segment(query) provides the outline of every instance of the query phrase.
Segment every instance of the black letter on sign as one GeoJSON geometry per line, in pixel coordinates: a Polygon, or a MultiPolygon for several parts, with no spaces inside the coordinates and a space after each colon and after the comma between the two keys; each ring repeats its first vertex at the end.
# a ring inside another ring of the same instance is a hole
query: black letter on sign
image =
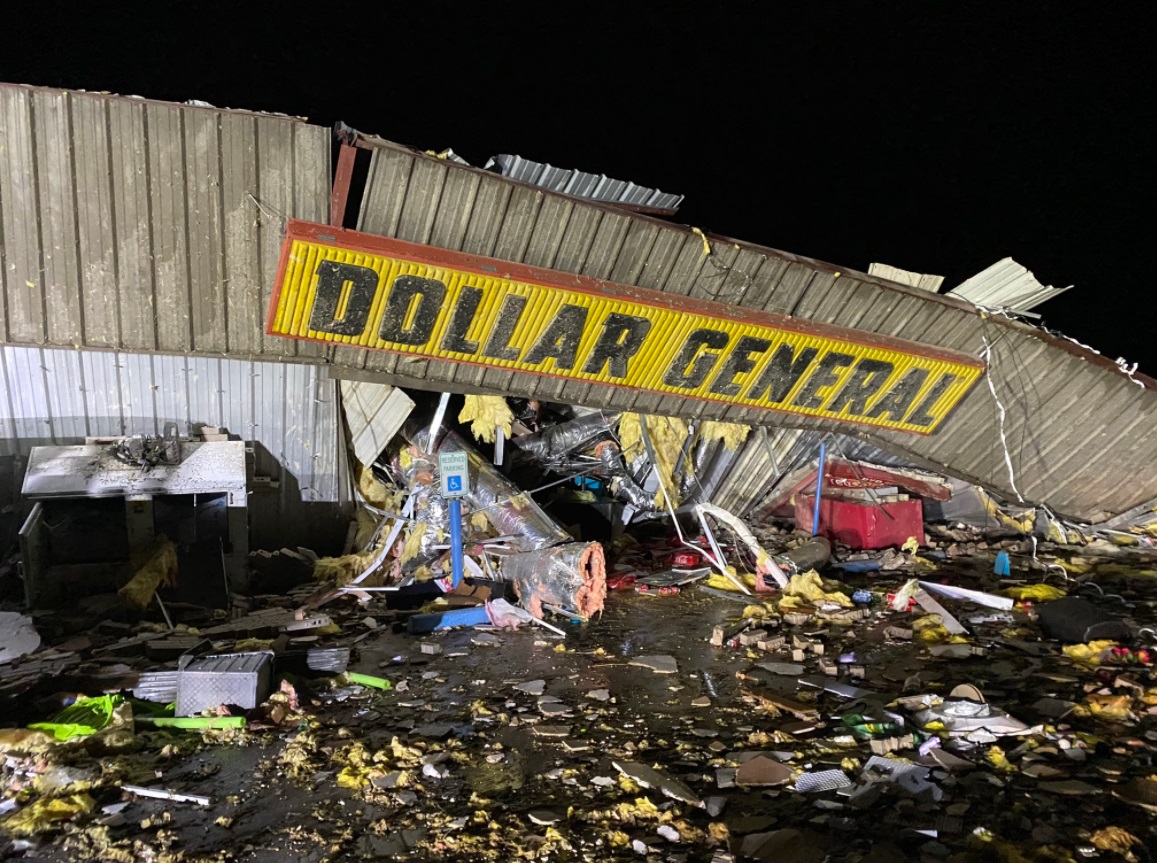
{"type": "Polygon", "coordinates": [[[436,322],[447,289],[441,281],[410,275],[401,275],[396,278],[386,302],[386,306],[378,336],[384,341],[406,345],[423,345],[429,340],[436,322]],[[404,328],[408,314],[416,297],[418,304],[409,330],[404,328]]]}
{"type": "Polygon", "coordinates": [[[739,393],[739,385],[734,382],[734,376],[748,372],[754,368],[756,362],[751,359],[751,354],[762,354],[772,345],[770,341],[759,338],[745,336],[740,338],[710,386],[710,392],[733,397],[739,393]]]}
{"type": "Polygon", "coordinates": [[[651,326],[651,321],[645,318],[617,313],[608,314],[603,326],[603,330],[593,348],[583,369],[584,373],[599,375],[609,362],[609,375],[623,380],[627,375],[627,361],[639,351],[651,326]]]}
{"type": "Polygon", "coordinates": [[[923,400],[907,418],[906,423],[921,426],[930,426],[935,422],[936,418],[927,414],[927,411],[933,407],[937,401],[952,384],[956,379],[957,375],[950,373],[943,373],[923,400]]]}
{"type": "Polygon", "coordinates": [[[757,382],[747,393],[748,399],[759,399],[770,389],[768,401],[772,403],[780,402],[786,397],[819,351],[814,348],[804,348],[796,358],[793,346],[784,343],[777,350],[757,382]]]}
{"type": "Polygon", "coordinates": [[[698,329],[691,332],[679,353],[664,375],[663,381],[666,385],[684,389],[695,389],[701,386],[719,358],[720,354],[705,352],[697,357],[701,346],[719,350],[726,347],[730,337],[725,332],[708,329],[698,329]]]}
{"type": "Polygon", "coordinates": [[[835,383],[838,377],[835,370],[849,365],[855,360],[855,356],[834,352],[829,352],[820,359],[816,367],[804,384],[794,400],[795,405],[805,408],[819,408],[822,404],[823,398],[818,396],[819,390],[835,383]]]}
{"type": "Polygon", "coordinates": [[[898,421],[902,418],[915,398],[927,377],[929,372],[925,369],[915,368],[908,371],[900,381],[893,385],[891,389],[873,405],[867,416],[874,419],[880,418],[885,414],[890,414],[890,419],[898,421]]]}
{"type": "Polygon", "coordinates": [[[568,304],[564,304],[560,309],[523,360],[525,364],[541,364],[546,358],[554,357],[556,368],[568,370],[573,368],[588,312],[585,307],[568,304]]]}
{"type": "Polygon", "coordinates": [[[311,330],[345,336],[357,336],[363,333],[378,283],[378,274],[371,268],[328,260],[319,262],[316,273],[318,280],[309,326],[311,330]]]}
{"type": "Polygon", "coordinates": [[[885,361],[862,358],[855,367],[846,383],[826,407],[827,411],[839,414],[846,405],[850,415],[862,416],[866,410],[866,401],[881,388],[894,369],[893,363],[885,361]]]}
{"type": "Polygon", "coordinates": [[[483,293],[481,289],[470,287],[463,287],[456,303],[451,321],[440,346],[443,350],[467,354],[475,354],[478,350],[478,343],[466,340],[466,335],[475,317],[483,293]]]}
{"type": "Polygon", "coordinates": [[[527,299],[519,295],[512,294],[506,296],[503,300],[495,327],[483,350],[483,357],[501,360],[514,361],[518,359],[520,349],[509,346],[509,341],[512,336],[527,303],[527,299]]]}

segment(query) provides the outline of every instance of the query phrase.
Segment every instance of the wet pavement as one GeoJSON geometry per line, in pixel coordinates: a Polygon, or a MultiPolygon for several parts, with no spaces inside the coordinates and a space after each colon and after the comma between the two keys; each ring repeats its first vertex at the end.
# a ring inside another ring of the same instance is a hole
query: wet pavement
{"type": "MultiPolygon", "coordinates": [[[[104,772],[121,771],[128,780],[211,797],[210,806],[133,798],[116,814],[100,810],[123,797],[115,785],[96,784],[94,815],[31,842],[24,855],[38,860],[301,861],[384,859],[501,861],[513,859],[719,861],[731,859],[806,860],[1147,860],[1157,842],[1151,811],[1157,810],[1157,694],[1149,666],[1105,667],[1079,664],[1044,640],[1022,606],[1003,618],[980,606],[944,600],[959,620],[977,620],[960,659],[930,656],[934,642],[900,637],[924,612],[894,613],[881,600],[908,578],[907,573],[844,576],[848,593],[861,586],[877,593],[868,617],[769,627],[787,643],[769,653],[751,645],[711,647],[711,630],[754,612],[743,603],[690,588],[675,597],[613,592],[600,619],[587,623],[554,621],[569,631],[565,640],[539,628],[504,631],[454,630],[418,637],[383,626],[358,640],[351,670],[385,677],[394,687],[383,692],[326,680],[293,680],[300,706],[279,725],[254,723],[245,732],[139,732],[131,749],[103,756],[104,772]],[[1027,725],[1028,733],[967,741],[916,722],[917,696],[945,698],[960,684],[973,684],[992,707],[1027,725]],[[801,677],[858,687],[852,698],[798,682],[801,677]],[[857,737],[844,716],[863,715],[876,732],[857,737]],[[774,673],[759,663],[802,664],[803,675],[774,673]],[[885,727],[889,713],[907,722],[903,729],[885,727]]],[[[1138,620],[1152,620],[1157,580],[1122,567],[1101,581],[1103,592],[1118,592],[1138,620]]],[[[990,592],[1005,586],[978,563],[964,563],[925,576],[990,592]]],[[[387,623],[393,614],[377,602],[339,612],[347,644],[365,616],[387,623]]]]}

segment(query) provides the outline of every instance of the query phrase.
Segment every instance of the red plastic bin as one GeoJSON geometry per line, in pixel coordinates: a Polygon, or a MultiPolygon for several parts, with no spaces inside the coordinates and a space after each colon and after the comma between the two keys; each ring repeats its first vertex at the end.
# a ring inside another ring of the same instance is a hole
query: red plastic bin
{"type": "MultiPolygon", "coordinates": [[[[820,535],[842,543],[854,549],[879,549],[900,546],[911,537],[915,537],[920,545],[924,545],[922,500],[918,499],[877,504],[867,501],[855,500],[824,494],[820,504],[820,535]]],[[[797,528],[810,532],[813,527],[815,496],[798,494],[794,498],[795,519],[797,528]]]]}

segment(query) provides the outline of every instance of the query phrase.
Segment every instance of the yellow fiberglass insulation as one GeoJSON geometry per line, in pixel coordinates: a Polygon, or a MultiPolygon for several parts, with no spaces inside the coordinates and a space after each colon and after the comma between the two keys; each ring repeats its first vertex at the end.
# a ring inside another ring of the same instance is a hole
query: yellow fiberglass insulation
{"type": "Polygon", "coordinates": [[[87,794],[76,794],[52,799],[43,798],[39,799],[5,819],[0,825],[14,836],[30,836],[50,830],[60,823],[73,820],[79,816],[91,812],[95,806],[95,800],[87,794]]]}
{"type": "MultiPolygon", "coordinates": [[[[365,571],[380,555],[387,534],[382,533],[372,545],[368,545],[378,527],[378,521],[365,510],[359,510],[356,517],[357,527],[354,543],[354,547],[361,550],[342,556],[320,558],[314,562],[313,576],[316,582],[332,583],[336,586],[344,586],[365,571]]],[[[383,580],[379,575],[386,570],[383,565],[377,572],[361,582],[367,586],[382,586],[383,580]]]]}
{"type": "Polygon", "coordinates": [[[496,441],[496,430],[501,427],[507,439],[511,438],[513,415],[504,397],[497,396],[466,395],[463,408],[459,414],[458,421],[462,423],[471,422],[471,431],[476,440],[491,443],[496,441]]]}
{"type": "MultiPolygon", "coordinates": [[[[360,507],[356,515],[356,529],[353,546],[357,551],[338,557],[321,558],[315,561],[313,575],[316,581],[343,587],[371,566],[381,553],[383,543],[388,535],[390,524],[385,525],[377,540],[370,545],[381,524],[380,518],[360,507]]],[[[390,512],[399,512],[407,496],[404,491],[393,488],[377,479],[370,470],[359,466],[357,470],[357,489],[367,503],[374,507],[390,512]]],[[[361,583],[367,586],[383,586],[387,569],[383,558],[383,565],[361,583]]]]}
{"type": "Polygon", "coordinates": [[[675,499],[670,502],[674,506],[679,506],[678,485],[674,478],[674,470],[688,434],[686,421],[675,418],[642,415],[628,412],[621,415],[619,429],[620,444],[627,459],[631,460],[646,452],[642,442],[641,421],[645,419],[647,433],[655,458],[660,480],[660,488],[655,494],[656,505],[665,506],[664,490],[668,490],[675,499]]]}
{"type": "Polygon", "coordinates": [[[415,558],[418,554],[421,548],[421,541],[428,527],[427,522],[418,522],[413,524],[405,540],[401,556],[401,560],[405,563],[415,558]]]}
{"type": "Polygon", "coordinates": [[[1100,640],[1081,644],[1073,644],[1062,647],[1063,653],[1078,664],[1093,667],[1099,666],[1102,655],[1107,652],[1118,643],[1111,640],[1100,640]]]}
{"type": "MultiPolygon", "coordinates": [[[[346,585],[372,565],[380,552],[380,544],[370,550],[337,557],[319,558],[314,564],[313,577],[317,582],[332,583],[338,587],[346,585]]],[[[365,578],[361,583],[367,586],[382,586],[378,573],[365,578]]],[[[379,567],[379,574],[385,568],[379,567]]]]}
{"type": "Polygon", "coordinates": [[[805,572],[794,574],[783,591],[784,597],[799,597],[817,606],[826,603],[833,603],[845,608],[852,608],[853,604],[850,598],[845,594],[837,590],[828,590],[816,570],[809,570],[805,572]]]}
{"type": "Polygon", "coordinates": [[[750,427],[742,424],[713,421],[704,421],[700,427],[699,434],[700,439],[706,442],[710,442],[718,440],[723,442],[724,447],[729,451],[735,451],[746,439],[751,431],[750,427]]]}
{"type": "Polygon", "coordinates": [[[355,468],[357,490],[369,505],[382,509],[392,509],[395,505],[400,492],[392,489],[376,477],[372,470],[359,464],[355,468]]]}
{"type": "Polygon", "coordinates": [[[146,608],[151,602],[159,586],[172,587],[176,585],[178,562],[176,546],[162,534],[158,534],[144,564],[138,568],[132,579],[118,590],[118,596],[128,607],[140,610],[146,608]]]}

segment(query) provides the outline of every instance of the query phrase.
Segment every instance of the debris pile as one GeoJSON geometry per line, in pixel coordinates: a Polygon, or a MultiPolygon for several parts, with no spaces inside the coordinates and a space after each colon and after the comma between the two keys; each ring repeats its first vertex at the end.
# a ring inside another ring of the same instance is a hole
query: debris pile
{"type": "MultiPolygon", "coordinates": [[[[919,534],[879,549],[797,521],[800,494],[814,513],[815,489],[795,477],[792,495],[764,498],[766,515],[742,517],[703,498],[699,477],[708,453],[743,441],[747,430],[524,403],[474,400],[458,413],[479,444],[453,429],[447,398],[429,414],[415,412],[373,462],[354,465],[359,506],[344,553],[329,558],[301,548],[251,554],[250,592],[231,591],[224,608],[182,600],[193,574],[177,571],[180,544],[159,537],[146,571],[149,596],[126,590],[8,615],[0,682],[7,706],[0,827],[11,853],[63,852],[90,859],[158,858],[185,847],[185,859],[221,860],[249,846],[292,859],[711,859],[1142,859],[1157,835],[1144,815],[1157,809],[1157,685],[1153,673],[1157,551],[1082,532],[1013,530],[1006,520],[921,522],[919,534]],[[446,464],[465,464],[459,498],[446,493],[446,464]]],[[[836,459],[825,461],[841,494],[890,494],[882,482],[902,479],[909,493],[952,501],[929,476],[836,459]]]]}

